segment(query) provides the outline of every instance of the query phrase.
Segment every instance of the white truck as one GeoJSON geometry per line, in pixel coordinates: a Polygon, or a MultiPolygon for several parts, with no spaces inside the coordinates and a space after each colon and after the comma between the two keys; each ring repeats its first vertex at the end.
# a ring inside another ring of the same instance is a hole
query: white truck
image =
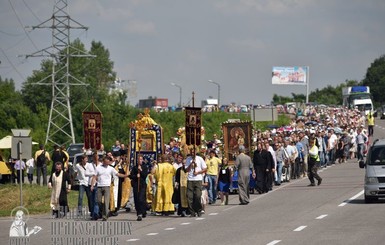
{"type": "Polygon", "coordinates": [[[370,92],[370,88],[367,86],[353,86],[351,87],[346,87],[342,89],[343,97],[343,106],[345,106],[351,109],[357,109],[364,112],[366,116],[370,111],[374,112],[373,102],[372,101],[370,92]]]}
{"type": "Polygon", "coordinates": [[[202,104],[202,111],[205,112],[212,112],[216,110],[218,106],[218,101],[217,99],[209,98],[210,99],[202,100],[201,106],[202,104]]]}

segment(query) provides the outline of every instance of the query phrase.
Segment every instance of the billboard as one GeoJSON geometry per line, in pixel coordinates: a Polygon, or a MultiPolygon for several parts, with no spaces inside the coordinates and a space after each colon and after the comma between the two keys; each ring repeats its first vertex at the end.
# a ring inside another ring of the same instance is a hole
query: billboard
{"type": "Polygon", "coordinates": [[[287,85],[306,85],[307,83],[307,79],[308,67],[306,66],[296,66],[292,67],[273,67],[272,72],[272,84],[287,85]]]}

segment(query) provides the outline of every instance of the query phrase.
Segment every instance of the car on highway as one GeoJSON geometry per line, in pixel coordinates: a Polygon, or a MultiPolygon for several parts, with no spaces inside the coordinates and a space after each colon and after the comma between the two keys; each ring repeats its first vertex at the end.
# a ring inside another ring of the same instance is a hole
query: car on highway
{"type": "Polygon", "coordinates": [[[84,148],[83,150],[84,144],[82,143],[73,143],[72,145],[71,143],[67,149],[67,153],[69,154],[69,158],[68,162],[71,163],[73,163],[75,154],[82,153],[84,152],[84,148]]]}
{"type": "Polygon", "coordinates": [[[364,193],[365,203],[370,203],[376,201],[380,198],[385,198],[385,139],[376,139],[373,143],[368,152],[367,157],[365,162],[361,161],[359,164],[361,168],[365,168],[365,176],[364,193]]]}

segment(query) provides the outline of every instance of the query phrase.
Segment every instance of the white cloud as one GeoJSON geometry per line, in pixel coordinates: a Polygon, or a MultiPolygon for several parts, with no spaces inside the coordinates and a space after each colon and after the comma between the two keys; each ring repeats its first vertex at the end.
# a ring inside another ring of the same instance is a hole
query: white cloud
{"type": "Polygon", "coordinates": [[[107,5],[102,2],[98,1],[81,0],[77,0],[70,5],[70,14],[78,16],[81,15],[94,16],[104,21],[112,22],[117,21],[123,21],[129,17],[132,16],[132,12],[131,7],[128,1],[117,4],[118,3],[112,4],[110,3],[107,5]]]}
{"type": "Polygon", "coordinates": [[[288,12],[292,12],[294,8],[301,8],[311,4],[315,1],[313,0],[237,0],[239,1],[233,0],[221,0],[215,3],[215,7],[219,9],[224,12],[229,13],[235,12],[236,13],[242,13],[251,11],[262,12],[266,12],[274,14],[282,14],[288,12]]]}
{"type": "Polygon", "coordinates": [[[150,21],[136,20],[130,20],[123,28],[123,29],[125,32],[137,34],[147,34],[145,35],[154,34],[156,31],[155,25],[154,23],[150,21]]]}
{"type": "Polygon", "coordinates": [[[243,48],[249,50],[251,50],[250,49],[254,51],[263,50],[267,48],[267,46],[262,40],[258,39],[232,39],[228,41],[228,42],[231,46],[243,48]]]}
{"type": "Polygon", "coordinates": [[[186,51],[186,56],[188,61],[195,62],[199,62],[207,60],[207,54],[202,52],[202,51],[194,49],[190,49],[186,51]]]}

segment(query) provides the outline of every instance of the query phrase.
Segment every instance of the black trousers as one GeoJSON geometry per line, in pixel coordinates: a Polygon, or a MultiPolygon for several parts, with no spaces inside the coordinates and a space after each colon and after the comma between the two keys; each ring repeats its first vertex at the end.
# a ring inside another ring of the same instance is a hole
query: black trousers
{"type": "Polygon", "coordinates": [[[37,169],[37,177],[36,182],[39,186],[40,185],[41,175],[43,178],[43,186],[46,186],[47,184],[47,165],[45,164],[42,166],[37,166],[36,171],[37,169]]]}
{"type": "Polygon", "coordinates": [[[309,157],[308,162],[308,177],[311,183],[314,183],[314,178],[318,180],[322,179],[321,178],[317,173],[319,165],[319,161],[317,161],[313,158],[309,157]]]}
{"type": "Polygon", "coordinates": [[[266,172],[266,168],[262,166],[257,166],[255,167],[256,173],[256,183],[257,191],[260,192],[265,193],[269,191],[269,187],[270,187],[272,183],[271,172],[266,172]]]}
{"type": "Polygon", "coordinates": [[[21,184],[20,183],[20,178],[21,180],[21,182],[24,183],[24,170],[21,171],[21,176],[20,174],[20,170],[15,170],[17,175],[17,183],[21,184]]]}
{"type": "Polygon", "coordinates": [[[141,184],[138,190],[138,185],[137,183],[132,183],[135,207],[138,216],[141,215],[146,215],[147,207],[146,197],[146,193],[147,185],[145,184],[141,184]]]}
{"type": "Polygon", "coordinates": [[[374,126],[372,125],[368,125],[368,134],[369,136],[373,136],[374,126]]]}

